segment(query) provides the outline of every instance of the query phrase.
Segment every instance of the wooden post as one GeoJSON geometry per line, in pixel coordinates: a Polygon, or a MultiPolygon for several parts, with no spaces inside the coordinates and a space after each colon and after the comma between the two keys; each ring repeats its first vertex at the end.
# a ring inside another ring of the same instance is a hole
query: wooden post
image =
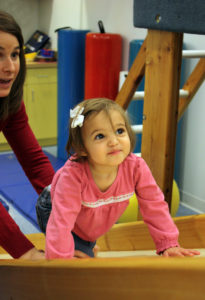
{"type": "Polygon", "coordinates": [[[178,111],[179,89],[180,74],[181,66],[182,48],[183,34],[156,30],[148,30],[146,46],[145,81],[144,115],[143,119],[142,156],[148,164],[158,184],[162,190],[169,205],[171,204],[171,198],[173,179],[175,149],[178,111]]]}

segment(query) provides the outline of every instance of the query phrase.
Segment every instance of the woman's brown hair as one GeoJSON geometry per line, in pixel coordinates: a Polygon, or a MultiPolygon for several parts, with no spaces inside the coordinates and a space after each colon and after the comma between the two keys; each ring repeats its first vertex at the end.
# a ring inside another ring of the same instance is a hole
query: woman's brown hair
{"type": "Polygon", "coordinates": [[[11,114],[17,112],[20,106],[22,100],[23,92],[23,87],[25,79],[26,71],[24,52],[23,45],[24,47],[24,42],[20,26],[17,23],[13,17],[9,14],[3,11],[0,11],[0,31],[8,33],[16,37],[19,43],[20,49],[20,69],[18,74],[12,86],[10,93],[7,97],[2,98],[0,101],[0,119],[4,120],[5,119],[11,114]]]}
{"type": "MultiPolygon", "coordinates": [[[[82,108],[84,108],[82,113],[80,114],[84,116],[84,120],[85,120],[92,115],[100,112],[103,111],[109,116],[110,109],[111,110],[117,110],[122,116],[125,121],[125,125],[130,139],[131,147],[130,151],[131,153],[134,149],[135,143],[136,140],[134,132],[133,132],[127,115],[123,108],[114,101],[106,98],[95,98],[97,99],[93,99],[85,100],[78,104],[77,107],[82,108]]],[[[78,126],[74,128],[71,127],[72,121],[73,123],[73,118],[70,118],[69,123],[69,136],[68,141],[66,147],[67,152],[69,156],[75,153],[75,161],[79,161],[80,160],[85,158],[79,154],[82,152],[86,152],[86,150],[84,146],[82,137],[81,132],[81,127],[78,126]]]]}

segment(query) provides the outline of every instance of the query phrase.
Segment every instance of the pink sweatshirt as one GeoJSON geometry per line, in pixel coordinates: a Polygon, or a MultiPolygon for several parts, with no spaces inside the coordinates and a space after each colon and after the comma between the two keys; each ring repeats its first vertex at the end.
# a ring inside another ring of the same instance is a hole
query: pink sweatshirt
{"type": "Polygon", "coordinates": [[[157,185],[147,165],[143,159],[131,153],[119,167],[117,176],[113,184],[105,192],[101,192],[94,181],[87,161],[80,163],[68,160],[62,168],[58,170],[54,177],[51,188],[52,208],[46,231],[46,258],[72,258],[74,254],[74,243],[71,231],[75,233],[81,238],[88,241],[94,241],[109,230],[115,224],[126,208],[129,203],[129,198],[136,192],[141,213],[144,221],[148,226],[151,235],[155,243],[158,253],[170,247],[178,246],[178,230],[173,221],[169,213],[168,206],[164,199],[163,194],[157,185]]]}

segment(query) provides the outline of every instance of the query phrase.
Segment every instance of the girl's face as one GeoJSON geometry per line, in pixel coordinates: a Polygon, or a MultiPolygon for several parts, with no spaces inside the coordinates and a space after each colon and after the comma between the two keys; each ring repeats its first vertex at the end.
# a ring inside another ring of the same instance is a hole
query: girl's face
{"type": "Polygon", "coordinates": [[[87,152],[82,154],[87,156],[89,163],[94,167],[98,166],[103,167],[118,166],[127,157],[130,152],[130,139],[126,128],[124,119],[121,115],[117,110],[109,110],[109,116],[103,111],[100,112],[89,117],[84,123],[82,129],[82,135],[85,148],[87,152]]]}
{"type": "Polygon", "coordinates": [[[19,72],[20,66],[20,60],[19,56],[20,54],[20,50],[19,43],[17,39],[14,35],[1,31],[0,32],[0,98],[8,96],[12,87],[13,84],[19,72]]]}

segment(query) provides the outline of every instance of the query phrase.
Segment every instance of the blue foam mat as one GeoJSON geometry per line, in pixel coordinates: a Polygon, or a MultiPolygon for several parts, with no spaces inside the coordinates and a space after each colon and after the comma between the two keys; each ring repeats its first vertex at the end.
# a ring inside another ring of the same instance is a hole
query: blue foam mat
{"type": "MultiPolygon", "coordinates": [[[[6,200],[14,206],[21,214],[35,226],[39,228],[37,223],[35,207],[36,202],[38,195],[30,183],[25,174],[18,161],[13,153],[5,154],[0,155],[0,193],[4,196],[6,200]]],[[[55,171],[59,169],[63,165],[65,161],[61,159],[57,158],[50,154],[44,151],[48,157],[55,171]]]]}

